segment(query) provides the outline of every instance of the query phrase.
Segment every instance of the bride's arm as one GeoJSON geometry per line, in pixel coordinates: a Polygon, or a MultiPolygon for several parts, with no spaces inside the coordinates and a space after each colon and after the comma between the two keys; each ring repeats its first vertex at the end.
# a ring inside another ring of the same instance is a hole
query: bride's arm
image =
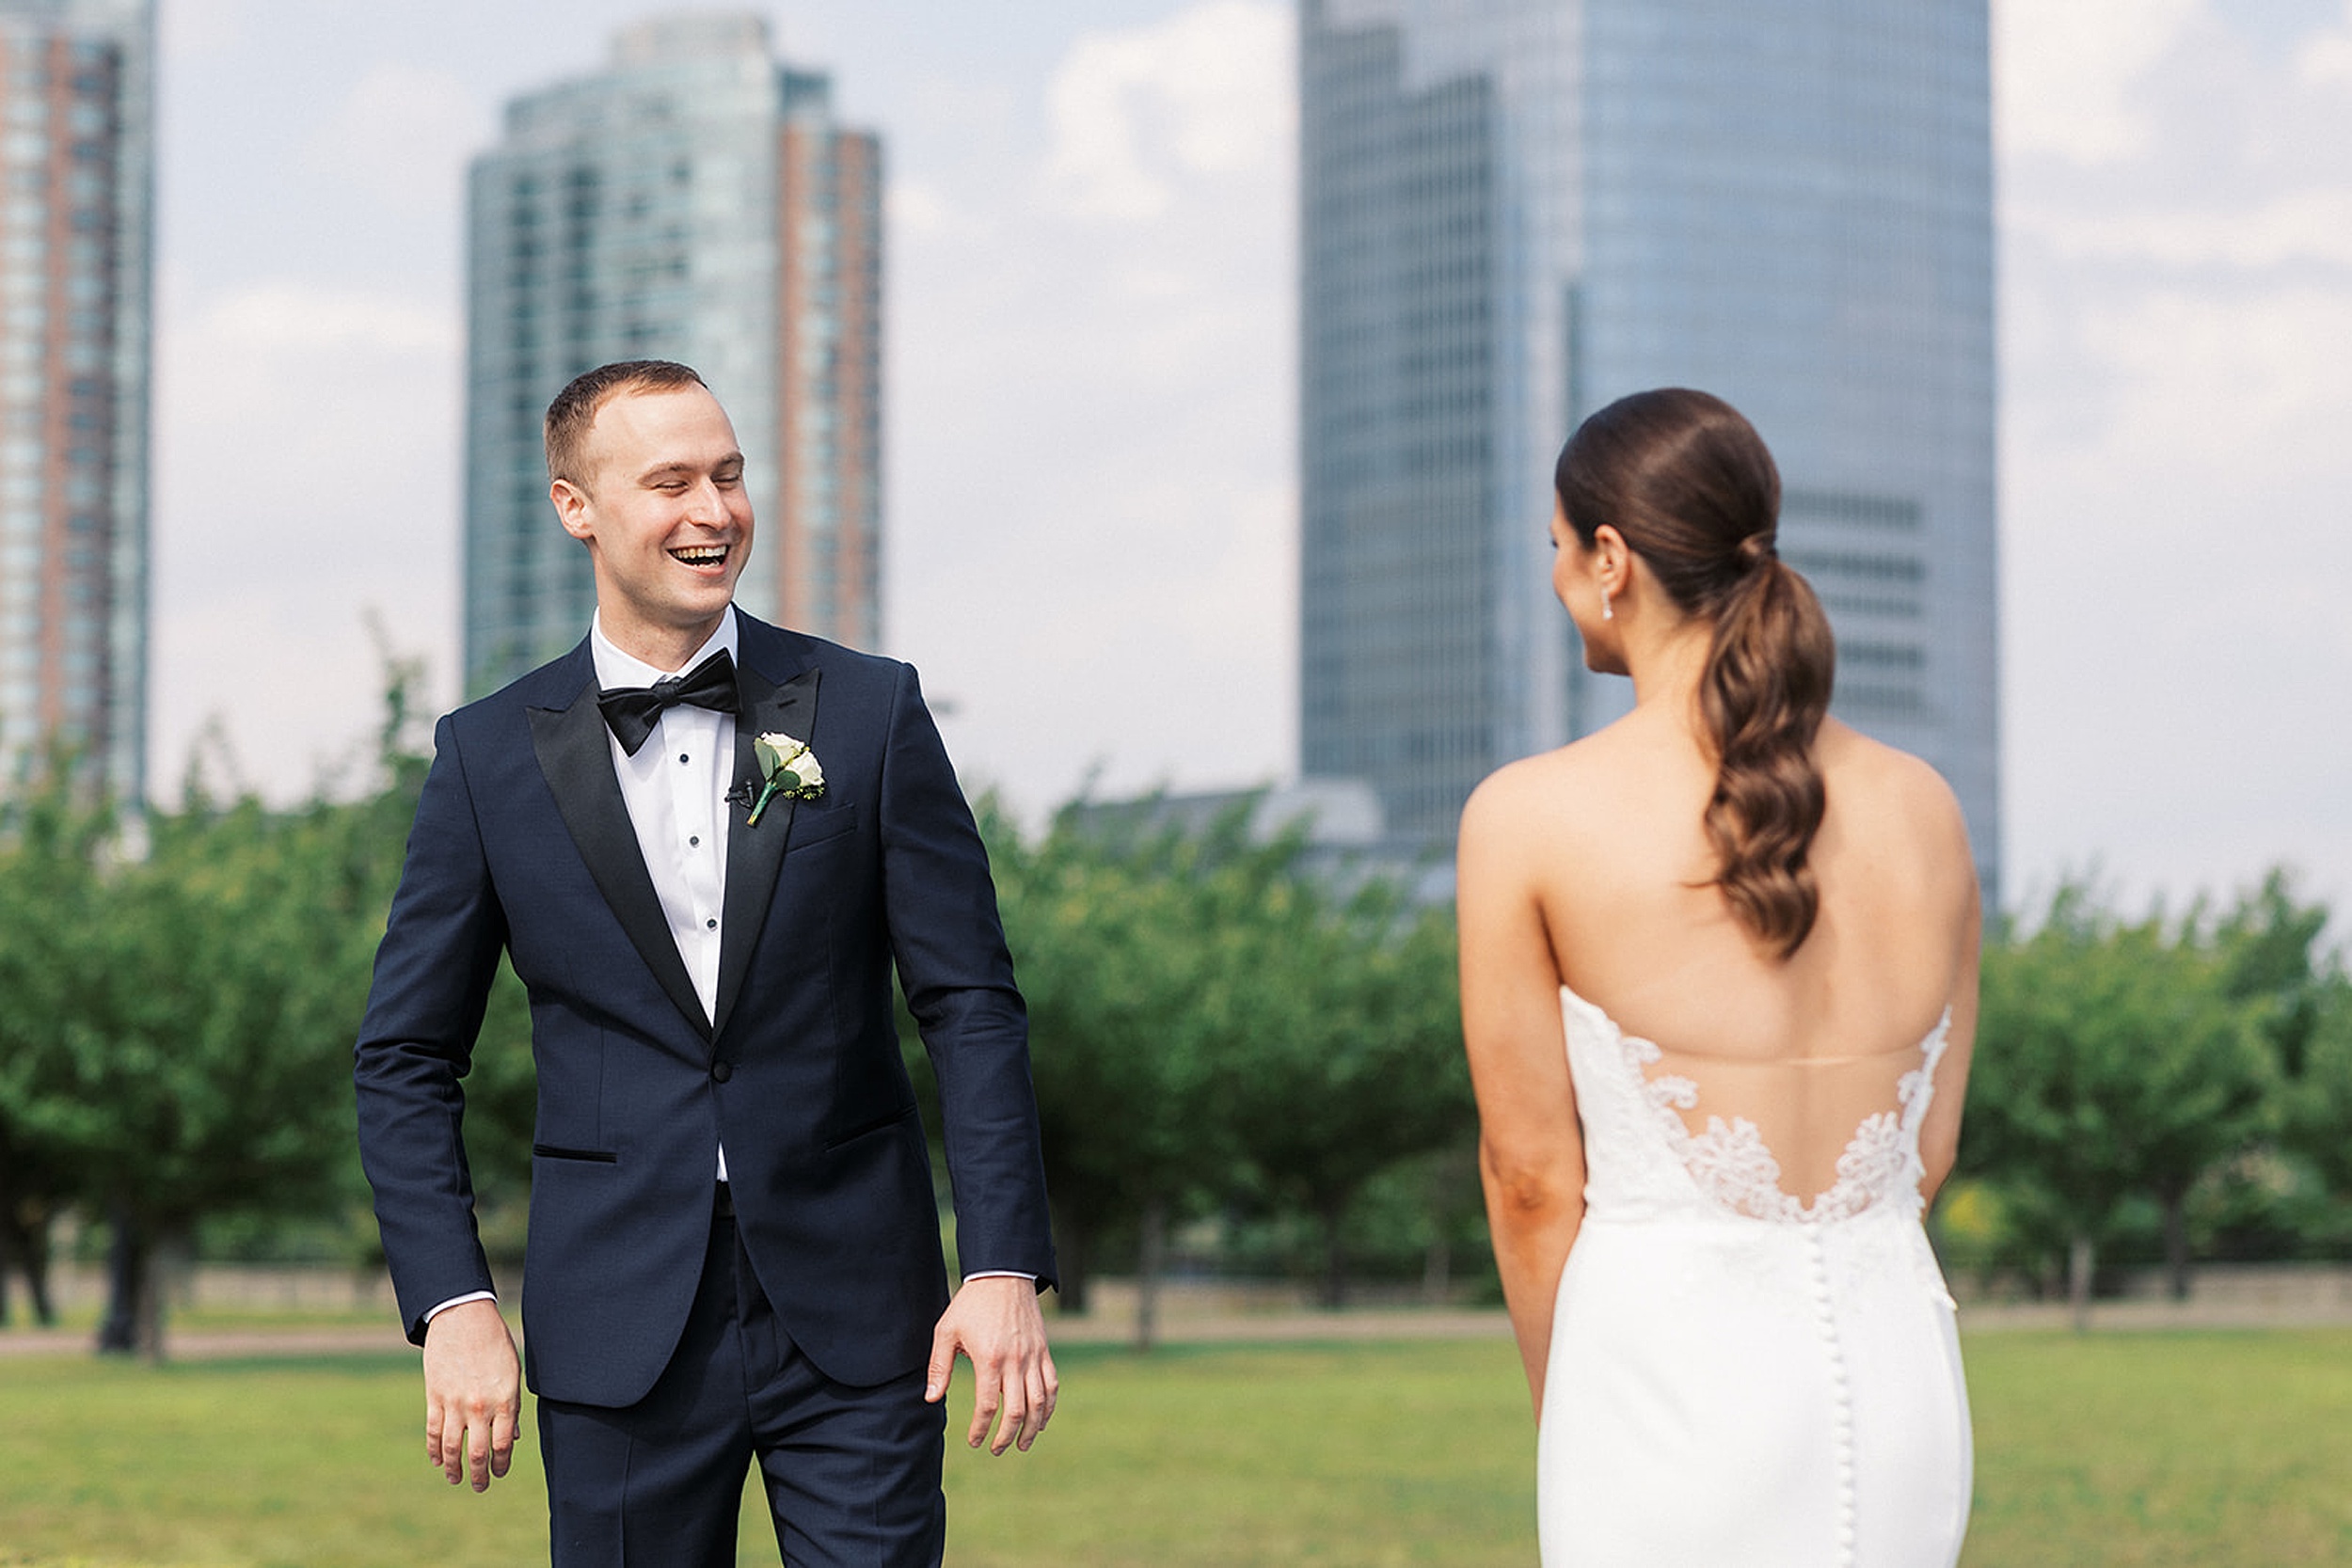
{"type": "Polygon", "coordinates": [[[1931,1206],[1956,1162],[1966,1086],[1978,1021],[1982,918],[1980,896],[1971,866],[1968,876],[1968,899],[1963,936],[1963,956],[1948,1002],[1950,1019],[1944,1055],[1937,1064],[1933,1096],[1920,1128],[1920,1154],[1924,1169],[1921,1191],[1923,1200],[1931,1206]]]}
{"type": "Polygon", "coordinates": [[[1513,804],[1508,769],[1474,792],[1463,815],[1457,855],[1457,911],[1464,1035],[1481,1120],[1480,1164],[1495,1257],[1538,1418],[1560,1274],[1583,1215],[1584,1162],[1565,1045],[1559,977],[1528,864],[1527,820],[1513,804]]]}
{"type": "Polygon", "coordinates": [[[1944,1053],[1936,1067],[1931,1101],[1920,1127],[1920,1154],[1924,1169],[1922,1198],[1931,1204],[1956,1163],[1966,1086],[1978,1022],[1980,957],[1983,919],[1981,895],[1964,823],[1956,800],[1939,779],[1930,777],[1931,798],[1918,811],[1928,832],[1940,833],[1939,854],[1949,920],[1953,920],[1958,956],[1948,998],[1949,1022],[1944,1053]]]}

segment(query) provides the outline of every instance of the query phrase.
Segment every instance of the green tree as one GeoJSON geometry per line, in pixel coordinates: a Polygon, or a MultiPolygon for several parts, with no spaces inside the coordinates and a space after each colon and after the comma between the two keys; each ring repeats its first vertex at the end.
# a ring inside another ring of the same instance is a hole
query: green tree
{"type": "Polygon", "coordinates": [[[2060,887],[2038,928],[2022,940],[2008,934],[1986,948],[1978,1051],[1970,1083],[1963,1156],[1970,1173],[1984,1176],[1999,1189],[2009,1212],[2064,1237],[2069,1297],[2078,1327],[2085,1323],[2098,1244],[2127,1196],[2145,1193],[2165,1207],[2169,1233],[2185,1238],[2181,1210],[2201,1174],[2267,1134],[2275,1113],[2276,1073],[2259,1026],[2262,1009],[2230,995],[2228,960],[2196,920],[2121,922],[2079,882],[2060,887]]]}
{"type": "Polygon", "coordinates": [[[412,672],[395,670],[387,703],[383,787],[364,800],[274,813],[250,796],[221,804],[192,778],[178,810],[146,815],[122,832],[110,808],[82,797],[63,765],[17,798],[0,869],[0,1114],[14,1168],[38,1167],[112,1231],[110,1306],[100,1330],[100,1348],[161,1354],[162,1299],[154,1266],[158,1249],[183,1247],[199,1217],[229,1213],[296,1213],[329,1209],[351,1194],[350,1049],[423,762],[400,746],[412,672]]]}
{"type": "Polygon", "coordinates": [[[115,879],[99,974],[119,977],[103,1000],[87,997],[72,1068],[78,1099],[103,1111],[85,1121],[77,1143],[96,1162],[90,1180],[117,1234],[118,1278],[106,1348],[160,1352],[160,1297],[150,1262],[158,1243],[183,1247],[199,1216],[229,1211],[314,1212],[345,1193],[351,1122],[349,1068],[386,882],[361,808],[319,804],[281,816],[248,800],[216,812],[199,801],[154,820],[151,857],[115,879]]]}
{"type": "Polygon", "coordinates": [[[2291,1079],[2300,1075],[2331,990],[2343,984],[2342,970],[2319,945],[2331,915],[2325,904],[2305,904],[2296,896],[2292,877],[2282,868],[2272,868],[2257,888],[2243,896],[2215,928],[2215,942],[2222,961],[2222,983],[2232,999],[2265,1006],[2261,1026],[2282,1072],[2291,1079]]]}
{"type": "Polygon", "coordinates": [[[1206,940],[1216,953],[1220,1112],[1252,1174],[1272,1193],[1312,1215],[1322,1238],[1321,1299],[1328,1308],[1343,1306],[1347,1283],[1346,1223],[1367,1183],[1385,1169],[1468,1137],[1475,1120],[1459,1028],[1454,936],[1446,911],[1412,909],[1394,883],[1369,880],[1344,898],[1302,865],[1294,841],[1273,861],[1212,879],[1205,888],[1206,940]]]}
{"type": "Polygon", "coordinates": [[[2275,869],[2221,921],[2216,932],[2229,994],[2261,1009],[2261,1026],[2281,1074],[2280,1132],[2282,1145],[2316,1168],[2338,1196],[2352,1196],[2352,978],[2346,975],[2340,955],[2322,946],[2331,913],[2325,904],[2301,902],[2286,871],[2275,869]]]}
{"type": "Polygon", "coordinates": [[[1139,1240],[1137,1341],[1148,1346],[1155,1333],[1156,1293],[1169,1225],[1231,1162],[1222,1124],[1207,1114],[1215,1013],[1207,996],[1216,981],[1197,904],[1204,866],[1246,852],[1238,816],[1198,839],[1168,831],[1141,837],[1089,831],[1075,809],[1061,812],[1045,836],[1030,846],[991,803],[982,812],[1008,934],[1030,1015],[1032,1060],[1065,1298],[1072,1311],[1086,1311],[1095,1258],[1106,1236],[1132,1228],[1139,1240]]]}
{"type": "Polygon", "coordinates": [[[1166,824],[1147,806],[1124,814],[1066,809],[1040,840],[1028,844],[993,809],[982,812],[1008,929],[1031,1017],[1032,1055],[1067,1300],[1083,1311],[1092,1261],[1104,1237],[1133,1235],[1138,1252],[1139,1338],[1149,1341],[1169,1226],[1205,1202],[1252,1196],[1304,1210],[1322,1237],[1325,1299],[1344,1295],[1346,1220],[1368,1181],[1385,1170],[1468,1134],[1472,1114],[1458,1035],[1452,927],[1441,912],[1413,910],[1393,886],[1359,880],[1351,894],[1310,860],[1303,832],[1254,839],[1247,800],[1195,832],[1166,824]]]}
{"type": "Polygon", "coordinates": [[[71,1185],[55,1164],[19,1147],[4,1114],[0,1111],[0,1327],[13,1321],[8,1275],[12,1269],[23,1276],[33,1319],[43,1326],[54,1324],[56,1316],[49,1288],[50,1233],[56,1217],[71,1201],[71,1185]]]}
{"type": "Polygon", "coordinates": [[[76,964],[87,961],[87,922],[95,918],[95,868],[111,819],[74,793],[70,758],[53,753],[38,776],[28,773],[0,803],[0,1322],[6,1319],[5,1271],[12,1265],[24,1275],[37,1321],[55,1321],[46,1285],[47,1238],[53,1218],[76,1194],[74,1150],[49,1128],[43,1083],[58,1053],[60,1020],[54,1008],[76,964]]]}
{"type": "Polygon", "coordinates": [[[2338,1197],[2352,1197],[2352,986],[2340,971],[2334,971],[2322,987],[2302,1067],[2289,1096],[2287,1117],[2291,1141],[2322,1173],[2338,1197]]]}

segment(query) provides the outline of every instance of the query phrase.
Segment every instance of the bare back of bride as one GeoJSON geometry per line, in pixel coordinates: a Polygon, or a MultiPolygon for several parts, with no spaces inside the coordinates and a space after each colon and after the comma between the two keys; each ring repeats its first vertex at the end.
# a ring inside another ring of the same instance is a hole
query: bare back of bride
{"type": "Polygon", "coordinates": [[[1549,1568],[1686,1563],[1764,1568],[1953,1564],[1969,1511],[1972,1446],[1951,1303],[1920,1218],[1954,1157],[1974,1025],[1980,906],[1966,833],[1954,796],[1930,767],[1825,717],[1835,664],[1829,626],[1808,585],[1776,556],[1779,478],[1760,437],[1733,408],[1702,392],[1671,388],[1621,399],[1581,424],[1559,458],[1554,583],[1595,670],[1632,678],[1633,711],[1584,740],[1498,770],[1465,808],[1457,860],[1464,1025],[1482,1120],[1482,1164],[1498,1263],[1538,1415],[1538,1520],[1549,1568]]]}

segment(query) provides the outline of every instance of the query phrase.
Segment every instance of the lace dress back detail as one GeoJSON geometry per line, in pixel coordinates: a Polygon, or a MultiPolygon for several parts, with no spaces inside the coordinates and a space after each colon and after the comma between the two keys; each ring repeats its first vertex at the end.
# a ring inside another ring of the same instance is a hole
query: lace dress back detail
{"type": "Polygon", "coordinates": [[[1621,1193],[1647,1206],[1689,1207],[1690,1201],[1748,1218],[1788,1224],[1817,1224],[1851,1218],[1884,1204],[1915,1215],[1920,1207],[1918,1129],[1933,1098],[1933,1073],[1946,1047],[1949,1010],[1915,1047],[1866,1056],[1813,1061],[1752,1062],[1669,1053],[1657,1042],[1625,1032],[1605,1011],[1564,986],[1561,994],[1581,1112],[1592,1132],[1587,1151],[1602,1207],[1621,1193]],[[1782,1154],[1819,1177],[1808,1197],[1788,1190],[1782,1154]]]}

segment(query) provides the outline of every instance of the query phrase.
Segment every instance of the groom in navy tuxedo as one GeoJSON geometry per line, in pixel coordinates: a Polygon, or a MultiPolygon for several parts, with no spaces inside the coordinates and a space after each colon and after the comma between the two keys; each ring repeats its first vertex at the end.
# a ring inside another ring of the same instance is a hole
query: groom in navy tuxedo
{"type": "Polygon", "coordinates": [[[1036,1297],[1055,1274],[1025,1024],[981,842],[910,667],[759,623],[731,604],[755,532],[738,442],[721,404],[689,368],[643,360],[591,371],[560,393],[546,417],[550,494],[563,527],[590,551],[598,601],[589,636],[569,654],[441,721],[356,1053],[359,1142],[403,1316],[424,1358],[428,1458],[478,1491],[507,1471],[519,1411],[518,1368],[474,1227],[461,1088],[501,951],[530,991],[537,1090],[530,1227],[520,1308],[548,1489],[554,1564],[733,1564],[739,1493],[755,1460],[788,1563],[936,1564],[944,1547],[944,1394],[959,1351],[975,1364],[973,1446],[1027,1449],[1051,1415],[1057,1388],[1036,1297]],[[951,1298],[943,1263],[928,1146],[894,1028],[893,965],[935,1069],[964,1279],[951,1298]]]}

